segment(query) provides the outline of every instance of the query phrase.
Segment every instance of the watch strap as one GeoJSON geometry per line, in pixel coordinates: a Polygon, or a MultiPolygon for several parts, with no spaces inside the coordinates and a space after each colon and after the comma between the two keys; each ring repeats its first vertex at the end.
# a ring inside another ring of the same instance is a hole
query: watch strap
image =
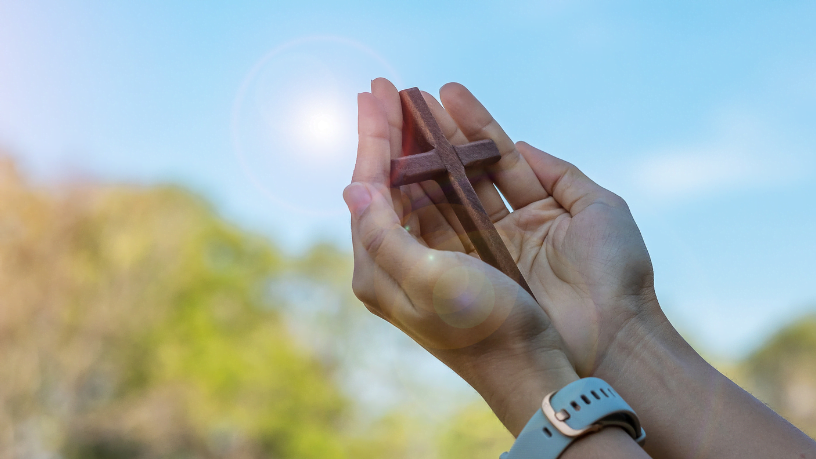
{"type": "Polygon", "coordinates": [[[501,459],[557,459],[571,443],[582,436],[609,426],[621,427],[641,445],[645,440],[645,433],[640,424],[638,417],[627,403],[604,381],[598,378],[585,378],[569,384],[560,390],[545,397],[541,407],[527,423],[509,452],[502,454],[501,459]]]}
{"type": "MultiPolygon", "coordinates": [[[[569,384],[551,396],[550,404],[556,413],[566,413],[564,422],[572,429],[579,430],[598,423],[601,427],[616,426],[623,428],[635,440],[641,445],[645,440],[645,434],[633,409],[614,391],[610,385],[601,379],[592,377],[587,377],[569,384]]],[[[556,418],[556,427],[560,427],[556,418]]]]}
{"type": "Polygon", "coordinates": [[[502,454],[499,459],[557,459],[561,454],[574,440],[558,431],[547,419],[540,408],[528,422],[514,443],[510,451],[502,454]]]}

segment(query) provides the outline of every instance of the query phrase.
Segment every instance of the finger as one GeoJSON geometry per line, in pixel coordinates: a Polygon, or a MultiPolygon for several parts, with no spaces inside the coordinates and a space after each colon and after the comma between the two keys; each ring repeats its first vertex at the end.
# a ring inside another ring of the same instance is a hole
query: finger
{"type": "Polygon", "coordinates": [[[430,249],[421,245],[401,227],[385,196],[369,183],[353,183],[344,190],[344,197],[352,213],[352,231],[355,247],[355,260],[365,264],[369,271],[367,278],[362,278],[354,289],[375,311],[416,339],[423,346],[435,348],[459,348],[471,345],[489,336],[502,324],[516,304],[519,293],[525,295],[517,284],[494,268],[463,254],[430,249]]]}
{"type": "Polygon", "coordinates": [[[441,210],[443,205],[436,205],[421,188],[419,184],[413,184],[408,188],[411,202],[412,213],[416,218],[420,238],[431,248],[438,250],[445,250],[461,252],[468,252],[463,244],[455,230],[451,226],[441,210]]]}
{"type": "Polygon", "coordinates": [[[593,202],[602,201],[613,204],[616,196],[591,180],[572,164],[555,157],[524,142],[517,142],[517,149],[525,159],[546,191],[565,209],[574,216],[593,202]]]}
{"type": "Polygon", "coordinates": [[[502,157],[498,163],[485,167],[486,171],[513,209],[518,209],[531,203],[547,198],[548,194],[526,162],[524,157],[520,155],[514,144],[498,123],[478,100],[463,85],[456,83],[449,83],[440,88],[440,97],[445,108],[469,141],[492,139],[496,144],[502,157]]]}
{"type": "MultiPolygon", "coordinates": [[[[433,203],[438,212],[444,219],[445,225],[439,220],[427,221],[422,220],[420,226],[427,228],[429,232],[437,233],[443,230],[446,225],[449,229],[449,231],[459,239],[466,253],[474,251],[475,249],[457,216],[453,207],[448,202],[443,190],[437,182],[431,180],[419,183],[420,188],[427,198],[427,200],[433,203]]],[[[418,202],[417,207],[421,206],[418,202]]]]}
{"type": "Polygon", "coordinates": [[[407,268],[415,264],[423,257],[427,255],[428,248],[423,246],[406,231],[387,201],[387,196],[370,184],[354,182],[344,189],[344,197],[352,214],[352,232],[358,235],[363,248],[371,257],[374,262],[399,281],[407,268]]]}
{"type": "Polygon", "coordinates": [[[450,264],[450,256],[456,255],[450,252],[434,250],[424,246],[415,239],[403,228],[383,194],[370,184],[360,183],[351,183],[344,191],[344,197],[352,214],[352,233],[359,245],[358,247],[368,255],[376,266],[380,268],[405,290],[420,293],[432,288],[434,278],[441,274],[443,264],[450,264]]]}
{"type": "Polygon", "coordinates": [[[400,187],[400,198],[401,198],[403,214],[400,220],[404,228],[415,238],[421,243],[425,244],[421,237],[421,228],[418,214],[415,210],[410,188],[412,186],[416,186],[416,184],[400,187]]]}
{"type": "MultiPolygon", "coordinates": [[[[419,184],[421,193],[414,191],[413,198],[416,202],[415,207],[419,209],[426,209],[420,214],[420,226],[425,234],[431,236],[430,240],[426,239],[430,247],[434,247],[435,243],[438,247],[461,246],[465,253],[475,252],[475,248],[469,239],[454,210],[448,202],[443,191],[437,182],[430,180],[419,184]],[[433,202],[435,211],[429,207],[427,201],[433,202]],[[459,241],[459,245],[452,241],[454,235],[459,241]],[[444,221],[440,220],[439,216],[443,217],[444,221]]],[[[448,130],[449,140],[452,138],[455,143],[467,140],[462,134],[448,130]]],[[[430,107],[439,106],[438,102],[430,95],[423,91],[423,97],[430,107]]],[[[451,119],[446,114],[443,119],[451,119]]],[[[445,127],[441,127],[444,133],[445,127]]]]}
{"type": "MultiPolygon", "coordinates": [[[[482,168],[477,168],[468,171],[468,176],[484,208],[494,223],[505,217],[510,213],[491,179],[482,168]]],[[[423,91],[422,94],[432,113],[444,134],[451,144],[456,145],[466,144],[470,141],[451,116],[433,96],[423,91]]]]}
{"type": "Polygon", "coordinates": [[[343,196],[352,214],[352,234],[354,246],[355,270],[360,262],[360,269],[367,271],[367,276],[359,279],[355,292],[364,302],[377,305],[383,316],[393,323],[397,324],[412,321],[420,312],[414,310],[413,305],[406,295],[406,291],[420,292],[429,289],[431,284],[428,271],[421,266],[434,258],[430,252],[444,254],[427,248],[414,239],[400,224],[385,195],[368,183],[351,183],[344,191],[343,196]],[[385,277],[377,272],[385,273],[385,277]]]}
{"type": "MultiPolygon", "coordinates": [[[[444,214],[426,203],[431,201],[421,187],[415,187],[410,193],[406,186],[404,191],[412,202],[410,206],[403,206],[402,198],[403,194],[393,188],[391,192],[393,205],[403,224],[412,234],[420,235],[420,230],[423,226],[429,229],[431,235],[435,235],[435,243],[444,238],[438,235],[455,232],[443,217],[441,222],[439,217],[447,216],[458,225],[458,220],[449,208],[444,214]],[[420,212],[405,213],[407,208],[418,208],[420,212]],[[422,218],[431,218],[431,220],[423,223],[422,218]],[[446,232],[444,226],[448,227],[446,232]]],[[[389,80],[379,78],[372,81],[372,94],[377,98],[384,110],[389,127],[389,136],[391,152],[391,157],[398,157],[401,152],[402,120],[402,109],[398,91],[389,80]]],[[[437,199],[441,206],[445,203],[444,196],[437,199]]],[[[433,190],[434,182],[427,185],[433,190]]]]}
{"type": "Polygon", "coordinates": [[[358,147],[356,163],[352,179],[353,182],[367,183],[377,188],[380,193],[386,193],[389,205],[392,203],[389,189],[389,177],[391,153],[389,126],[385,110],[379,100],[370,93],[359,93],[358,98],[358,147]]]}
{"type": "MultiPolygon", "coordinates": [[[[347,204],[352,215],[352,237],[354,261],[354,270],[352,282],[352,289],[357,298],[361,300],[369,311],[378,316],[392,322],[394,315],[394,311],[405,307],[404,295],[400,286],[380,267],[372,256],[366,249],[366,244],[372,244],[361,237],[360,224],[360,215],[364,215],[371,204],[372,194],[364,184],[354,182],[343,190],[343,197],[347,204]]],[[[396,214],[385,204],[386,208],[385,215],[377,215],[378,219],[396,220],[396,214]]],[[[380,196],[380,200],[387,201],[379,192],[374,190],[373,194],[380,196]]]]}
{"type": "Polygon", "coordinates": [[[389,134],[391,153],[391,158],[396,158],[400,156],[402,147],[402,129],[403,125],[401,101],[397,88],[388,80],[384,78],[378,78],[371,81],[371,92],[380,102],[385,112],[389,128],[389,134]]]}
{"type": "MultiPolygon", "coordinates": [[[[423,239],[431,247],[440,249],[444,248],[456,248],[460,251],[470,252],[474,249],[453,210],[448,203],[439,185],[434,181],[426,181],[404,189],[410,198],[412,214],[418,221],[414,224],[408,226],[411,233],[420,237],[424,234],[423,239]],[[451,239],[459,239],[458,245],[451,239]],[[441,241],[445,241],[444,245],[441,241]]],[[[397,121],[402,122],[401,104],[398,92],[396,99],[391,99],[392,110],[400,112],[399,117],[395,116],[389,119],[393,127],[398,127],[401,135],[402,124],[396,125],[397,121]]],[[[375,79],[379,91],[386,92],[387,85],[375,79]]],[[[466,140],[460,132],[459,141],[466,140]]],[[[431,96],[426,94],[434,103],[438,104],[431,96]]]]}
{"type": "Polygon", "coordinates": [[[410,309],[410,303],[399,285],[386,273],[375,264],[367,252],[363,249],[358,237],[353,233],[352,238],[354,253],[354,271],[352,281],[352,289],[355,295],[366,307],[371,313],[390,322],[394,321],[395,317],[394,312],[404,309],[410,309]]]}
{"type": "MultiPolygon", "coordinates": [[[[379,101],[385,112],[389,127],[390,151],[390,159],[401,157],[402,143],[402,127],[403,123],[401,102],[397,88],[388,80],[384,78],[378,78],[371,81],[371,92],[379,101]]],[[[403,220],[405,216],[405,211],[402,204],[402,195],[398,188],[392,188],[391,193],[394,206],[396,212],[403,220]]]]}

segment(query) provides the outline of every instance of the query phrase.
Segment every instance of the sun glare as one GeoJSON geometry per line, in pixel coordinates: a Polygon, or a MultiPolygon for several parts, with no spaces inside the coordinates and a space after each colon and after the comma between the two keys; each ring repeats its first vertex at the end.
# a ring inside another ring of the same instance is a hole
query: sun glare
{"type": "Polygon", "coordinates": [[[293,120],[294,125],[292,130],[294,143],[308,156],[328,159],[335,156],[344,149],[345,145],[341,145],[347,140],[345,131],[349,126],[338,104],[328,100],[322,100],[302,105],[293,120]]]}
{"type": "Polygon", "coordinates": [[[282,44],[259,59],[246,76],[236,96],[233,108],[232,129],[234,152],[244,172],[254,186],[274,202],[292,211],[318,215],[340,215],[348,212],[340,196],[352,173],[355,163],[357,136],[356,94],[369,89],[369,81],[376,76],[386,76],[399,86],[399,77],[388,63],[365,45],[342,37],[315,36],[298,39],[282,44]]]}
{"type": "Polygon", "coordinates": [[[305,117],[305,133],[307,137],[306,142],[321,146],[330,145],[332,141],[338,140],[339,128],[340,120],[336,113],[329,107],[321,107],[305,117]]]}

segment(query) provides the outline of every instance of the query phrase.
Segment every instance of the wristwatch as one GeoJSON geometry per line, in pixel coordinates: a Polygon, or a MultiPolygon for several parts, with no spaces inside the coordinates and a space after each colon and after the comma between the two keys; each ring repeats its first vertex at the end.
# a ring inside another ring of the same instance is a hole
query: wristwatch
{"type": "Polygon", "coordinates": [[[557,459],[572,442],[581,437],[609,426],[622,427],[640,446],[644,444],[646,435],[635,412],[606,382],[598,378],[589,377],[572,382],[560,390],[549,394],[543,400],[541,409],[536,412],[519,435],[509,452],[503,453],[499,459],[557,459]]]}

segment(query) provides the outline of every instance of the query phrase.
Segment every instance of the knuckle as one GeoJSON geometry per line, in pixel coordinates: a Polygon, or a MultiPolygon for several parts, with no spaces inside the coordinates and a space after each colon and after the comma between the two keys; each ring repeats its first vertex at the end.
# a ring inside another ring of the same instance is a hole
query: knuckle
{"type": "Polygon", "coordinates": [[[373,305],[373,304],[366,301],[362,301],[367,310],[372,314],[376,316],[384,319],[384,316],[381,310],[373,305]]]}
{"type": "Polygon", "coordinates": [[[492,117],[488,117],[488,119],[486,119],[471,131],[470,135],[467,137],[486,138],[492,138],[491,134],[493,130],[497,126],[497,122],[492,117]]]}
{"type": "Polygon", "coordinates": [[[356,271],[352,279],[352,290],[354,294],[363,304],[370,313],[381,318],[385,318],[381,309],[378,303],[375,287],[369,276],[358,275],[356,271]]]}
{"type": "Polygon", "coordinates": [[[521,154],[515,146],[512,148],[501,152],[501,158],[500,162],[493,166],[493,169],[509,170],[514,168],[521,162],[522,158],[521,154]]]}
{"type": "Polygon", "coordinates": [[[565,162],[565,174],[573,175],[580,174],[581,172],[579,168],[574,164],[570,162],[565,162]]]}
{"type": "Polygon", "coordinates": [[[572,164],[568,162],[565,162],[564,167],[557,176],[553,182],[552,187],[554,190],[558,190],[564,185],[568,185],[578,171],[577,167],[572,164]]]}
{"type": "Polygon", "coordinates": [[[363,234],[361,242],[364,248],[372,257],[376,259],[376,255],[378,254],[386,240],[390,231],[391,230],[387,228],[375,227],[368,230],[363,234]]]}
{"type": "Polygon", "coordinates": [[[612,192],[609,192],[609,203],[614,207],[629,210],[628,203],[620,196],[612,192]]]}
{"type": "Polygon", "coordinates": [[[367,302],[371,300],[373,288],[367,278],[357,272],[355,272],[352,279],[352,290],[354,294],[360,301],[367,302]]]}

